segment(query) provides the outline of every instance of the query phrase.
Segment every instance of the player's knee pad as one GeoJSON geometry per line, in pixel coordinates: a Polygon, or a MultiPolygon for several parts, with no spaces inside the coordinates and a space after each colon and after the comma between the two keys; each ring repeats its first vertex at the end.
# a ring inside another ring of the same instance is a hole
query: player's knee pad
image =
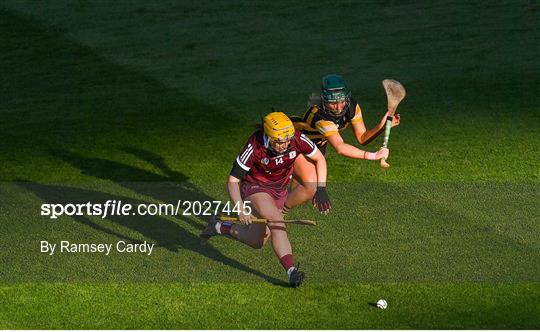
{"type": "Polygon", "coordinates": [[[254,249],[262,249],[266,241],[264,237],[261,237],[261,239],[250,242],[249,245],[251,247],[254,249]]]}

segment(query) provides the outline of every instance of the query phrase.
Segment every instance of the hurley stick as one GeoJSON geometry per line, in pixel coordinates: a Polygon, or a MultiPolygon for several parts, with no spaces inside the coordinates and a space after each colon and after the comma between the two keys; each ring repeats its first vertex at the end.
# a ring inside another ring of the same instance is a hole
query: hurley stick
{"type": "MultiPolygon", "coordinates": [[[[274,221],[270,221],[266,219],[256,218],[252,218],[251,220],[253,224],[257,224],[278,223],[284,223],[295,224],[304,225],[315,226],[317,225],[315,221],[309,220],[292,220],[274,221]]],[[[240,222],[238,217],[223,216],[219,216],[216,218],[220,221],[226,221],[235,223],[239,223],[240,222]]]]}
{"type": "MultiPolygon", "coordinates": [[[[384,88],[387,96],[387,100],[389,116],[387,118],[385,129],[383,145],[384,148],[387,148],[391,130],[393,117],[399,104],[404,98],[406,95],[405,89],[402,84],[395,80],[391,79],[386,79],[381,82],[384,88]]],[[[384,157],[380,161],[380,166],[384,168],[391,167],[386,161],[384,157]]]]}

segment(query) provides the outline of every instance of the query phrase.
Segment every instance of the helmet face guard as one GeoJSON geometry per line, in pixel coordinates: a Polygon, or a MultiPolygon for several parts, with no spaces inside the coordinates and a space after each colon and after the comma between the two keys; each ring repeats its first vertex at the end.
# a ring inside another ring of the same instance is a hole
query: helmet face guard
{"type": "Polygon", "coordinates": [[[323,110],[330,115],[335,117],[339,117],[344,115],[349,106],[350,100],[350,94],[345,94],[343,90],[339,91],[333,91],[327,94],[323,94],[323,110]]]}
{"type": "Polygon", "coordinates": [[[281,154],[287,151],[290,145],[290,143],[291,139],[287,139],[285,140],[278,140],[280,141],[274,140],[269,140],[269,143],[268,148],[275,154],[281,154]]]}
{"type": "Polygon", "coordinates": [[[331,74],[324,77],[322,83],[321,94],[323,111],[324,111],[329,115],[333,117],[340,117],[344,115],[350,103],[351,94],[340,75],[331,74]]]}

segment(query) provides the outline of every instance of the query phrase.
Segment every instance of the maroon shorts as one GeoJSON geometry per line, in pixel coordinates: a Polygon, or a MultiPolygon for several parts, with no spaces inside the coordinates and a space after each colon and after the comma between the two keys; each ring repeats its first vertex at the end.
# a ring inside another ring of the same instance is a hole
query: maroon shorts
{"type": "Polygon", "coordinates": [[[288,192],[286,187],[284,188],[273,188],[264,186],[257,184],[246,182],[242,182],[240,187],[241,191],[241,196],[243,200],[247,200],[250,196],[256,193],[266,193],[270,195],[273,199],[277,208],[280,210],[282,210],[286,200],[288,192]]]}

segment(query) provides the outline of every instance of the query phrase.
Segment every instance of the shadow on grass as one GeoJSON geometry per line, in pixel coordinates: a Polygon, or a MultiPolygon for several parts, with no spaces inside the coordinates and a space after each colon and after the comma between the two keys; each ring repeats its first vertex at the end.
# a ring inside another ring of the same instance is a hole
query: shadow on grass
{"type": "MultiPolygon", "coordinates": [[[[82,174],[92,177],[111,181],[121,186],[131,190],[139,194],[144,195],[163,203],[171,203],[175,205],[178,200],[183,201],[212,201],[216,199],[207,195],[194,185],[187,181],[188,177],[182,173],[174,171],[168,168],[161,157],[153,153],[137,148],[123,149],[132,153],[137,152],[136,157],[145,156],[143,160],[148,162],[160,170],[165,170],[164,175],[157,174],[140,168],[135,167],[119,162],[93,157],[87,157],[75,152],[71,152],[63,150],[59,150],[49,151],[52,155],[69,164],[73,167],[81,170],[82,174]]],[[[174,217],[184,222],[188,223],[193,227],[202,230],[209,219],[198,215],[199,223],[180,214],[174,217]]]]}
{"type": "MultiPolygon", "coordinates": [[[[148,151],[132,148],[123,149],[130,152],[157,167],[167,175],[161,175],[118,162],[92,157],[86,157],[77,153],[60,150],[50,151],[53,155],[79,169],[86,175],[110,181],[138,193],[165,203],[174,203],[179,200],[184,201],[212,201],[217,200],[205,194],[198,188],[187,181],[188,177],[181,173],[169,169],[161,157],[148,151]]],[[[277,286],[289,286],[285,282],[270,276],[228,257],[210,245],[201,246],[198,236],[181,226],[182,223],[187,223],[199,230],[203,229],[209,217],[198,216],[198,222],[181,214],[175,216],[177,222],[158,216],[143,216],[139,215],[125,216],[109,216],[107,219],[132,231],[136,232],[153,241],[158,246],[173,252],[177,252],[179,248],[196,252],[208,258],[247,273],[260,277],[277,286]]],[[[123,196],[96,191],[65,186],[24,183],[25,188],[31,190],[47,202],[64,204],[73,203],[100,202],[104,203],[108,200],[120,200],[125,204],[134,206],[156,202],[139,200],[123,196]]],[[[118,230],[112,230],[84,216],[73,216],[74,219],[94,229],[134,243],[143,242],[118,230]]]]}
{"type": "MultiPolygon", "coordinates": [[[[151,242],[172,252],[177,252],[182,249],[198,253],[212,260],[247,273],[260,277],[275,285],[284,284],[281,280],[271,277],[236,260],[228,257],[210,245],[200,246],[199,237],[188,230],[179,223],[160,216],[151,216],[137,215],[123,216],[111,215],[106,217],[107,221],[115,224],[112,230],[99,221],[93,221],[97,217],[79,216],[75,215],[71,217],[75,220],[98,231],[114,236],[132,243],[143,243],[138,234],[151,242]]],[[[131,204],[134,208],[140,204],[152,203],[149,201],[136,199],[116,194],[111,194],[98,191],[59,185],[28,183],[20,183],[22,187],[34,193],[47,203],[68,204],[104,203],[109,200],[122,201],[122,204],[131,204]]],[[[190,197],[190,192],[186,189],[176,187],[181,196],[190,197]]]]}
{"type": "MultiPolygon", "coordinates": [[[[165,144],[169,141],[177,141],[181,132],[182,147],[197,147],[199,135],[220,135],[237,122],[234,116],[223,117],[220,109],[213,107],[138,71],[112,62],[96,50],[78,43],[55,27],[46,26],[28,16],[0,8],[2,19],[0,26],[0,51],[3,65],[2,78],[3,83],[0,95],[4,101],[2,109],[3,120],[0,124],[0,151],[2,156],[9,156],[8,163],[15,159],[16,165],[0,175],[3,180],[49,182],[56,164],[41,166],[38,159],[48,153],[55,157],[54,162],[66,162],[90,177],[108,180],[133,191],[159,201],[168,202],[174,200],[213,200],[189,182],[187,176],[169,168],[160,156],[132,146],[139,144],[151,145],[155,137],[165,144]],[[150,163],[163,174],[157,174],[116,161],[85,156],[71,151],[101,150],[113,159],[121,146],[123,151],[150,163]],[[221,122],[208,120],[216,117],[224,118],[221,122]]],[[[200,231],[204,226],[205,220],[196,220],[179,216],[179,222],[159,217],[110,217],[110,221],[121,227],[108,228],[91,218],[77,215],[74,219],[96,230],[136,243],[138,233],[170,251],[176,251],[180,248],[196,252],[213,260],[278,284],[279,281],[224,255],[211,246],[201,248],[197,237],[179,223],[184,221],[200,231]]],[[[149,202],[71,186],[38,184],[23,182],[22,186],[35,193],[46,202],[67,203],[84,203],[91,201],[122,200],[133,205],[149,202]]],[[[186,148],[178,153],[182,156],[180,162],[200,153],[198,149],[186,148]]],[[[219,144],[217,139],[208,144],[219,144]]]]}
{"type": "MultiPolygon", "coordinates": [[[[0,53],[2,57],[2,79],[0,83],[1,114],[0,129],[0,161],[0,179],[6,181],[21,180],[25,181],[46,182],[58,174],[49,174],[56,164],[36,165],[36,160],[47,157],[44,149],[89,151],[95,149],[113,158],[120,148],[126,146],[146,146],[176,144],[179,162],[190,160],[206,151],[208,145],[215,146],[220,143],[218,138],[239,122],[234,113],[225,115],[224,109],[210,105],[207,101],[190,96],[185,88],[172,88],[159,79],[150,76],[136,68],[119,65],[101,54],[99,50],[78,43],[58,28],[47,25],[23,14],[0,8],[1,21],[0,26],[0,53]],[[211,137],[205,147],[197,144],[200,136],[211,137]],[[219,122],[210,119],[220,118],[219,122]]],[[[118,174],[117,179],[125,182],[133,178],[139,181],[152,181],[158,177],[148,174],[118,174]]],[[[169,170],[165,174],[171,181],[183,182],[182,175],[169,170]]],[[[154,158],[132,147],[130,153],[139,155],[143,159],[154,158]]],[[[156,159],[156,168],[165,169],[165,165],[156,159]]],[[[194,76],[190,68],[185,68],[186,75],[194,76]]]]}

